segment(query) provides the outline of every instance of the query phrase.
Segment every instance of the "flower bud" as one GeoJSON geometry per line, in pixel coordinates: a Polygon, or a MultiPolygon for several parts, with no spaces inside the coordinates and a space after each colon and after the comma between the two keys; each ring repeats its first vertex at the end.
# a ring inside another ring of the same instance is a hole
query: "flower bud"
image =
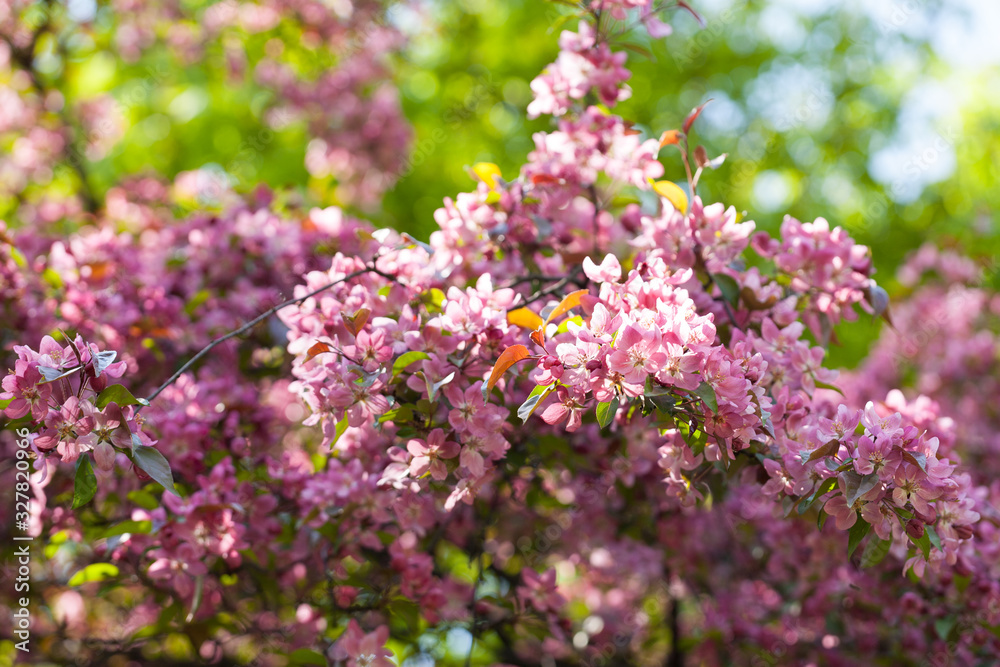
{"type": "Polygon", "coordinates": [[[934,514],[927,514],[922,512],[914,506],[913,511],[915,518],[925,524],[933,524],[936,518],[934,514]]]}
{"type": "Polygon", "coordinates": [[[116,452],[113,446],[106,442],[100,442],[94,449],[93,454],[95,463],[98,468],[104,471],[111,471],[114,467],[116,456],[116,452]]]}
{"type": "Polygon", "coordinates": [[[971,539],[973,535],[973,528],[968,525],[954,525],[953,529],[958,537],[963,540],[967,539],[971,539]]]}
{"type": "Polygon", "coordinates": [[[925,531],[923,523],[915,519],[911,519],[906,525],[906,531],[907,535],[914,539],[919,539],[923,537],[925,531]]]}

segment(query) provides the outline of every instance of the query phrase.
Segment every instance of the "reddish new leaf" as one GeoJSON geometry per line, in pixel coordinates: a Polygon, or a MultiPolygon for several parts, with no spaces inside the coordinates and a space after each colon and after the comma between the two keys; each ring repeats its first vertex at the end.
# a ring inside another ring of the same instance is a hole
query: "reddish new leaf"
{"type": "Polygon", "coordinates": [[[331,347],[325,343],[321,342],[317,342],[307,350],[306,362],[321,354],[332,351],[331,347]]]}
{"type": "Polygon", "coordinates": [[[371,312],[368,308],[361,308],[352,316],[342,314],[343,321],[345,326],[352,335],[356,336],[364,327],[367,323],[371,312]]]}
{"type": "Polygon", "coordinates": [[[684,134],[688,134],[692,125],[700,115],[707,104],[713,100],[709,99],[699,106],[693,109],[690,114],[686,118],[682,127],[684,134]]]}
{"type": "Polygon", "coordinates": [[[528,349],[524,345],[516,344],[507,348],[500,356],[495,364],[490,378],[487,384],[483,385],[483,399],[488,402],[488,396],[490,392],[506,371],[518,362],[530,356],[528,349]]]}

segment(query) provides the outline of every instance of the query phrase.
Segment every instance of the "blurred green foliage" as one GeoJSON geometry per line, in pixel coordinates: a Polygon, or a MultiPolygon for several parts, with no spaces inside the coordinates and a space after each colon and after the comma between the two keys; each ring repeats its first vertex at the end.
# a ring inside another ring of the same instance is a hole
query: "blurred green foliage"
{"type": "MultiPolygon", "coordinates": [[[[1000,145],[1000,76],[996,68],[961,68],[943,59],[910,25],[955,11],[947,2],[927,2],[888,21],[842,3],[708,0],[693,5],[704,14],[704,26],[683,10],[666,12],[675,34],[651,41],[643,30],[631,30],[616,39],[630,54],[632,98],[615,109],[651,136],[678,126],[691,107],[714,98],[693,131],[694,141],[705,144],[710,156],[729,154],[721,169],[703,177],[699,193],[707,200],[731,203],[773,234],[786,213],[806,221],[823,216],[872,247],[880,281],[894,296],[901,293],[892,276],[906,254],[926,241],[960,247],[981,259],[1000,256],[998,173],[1000,145]],[[921,114],[921,109],[937,109],[949,95],[949,111],[921,114]]],[[[514,177],[533,146],[531,134],[551,127],[548,119],[526,119],[530,80],[557,55],[558,32],[576,26],[573,6],[541,0],[457,0],[422,4],[422,16],[399,12],[400,27],[411,34],[411,43],[395,64],[403,107],[416,132],[408,162],[379,210],[354,212],[425,238],[436,227],[432,214],[443,198],[474,187],[465,167],[479,161],[497,162],[506,177],[514,177]]],[[[303,164],[308,133],[300,122],[271,133],[264,114],[274,95],[254,84],[252,75],[234,80],[223,45],[213,44],[198,63],[179,63],[165,47],[151,49],[136,63],[126,63],[114,53],[114,11],[101,1],[92,31],[38,47],[39,69],[51,85],[65,91],[70,105],[106,91],[116,98],[125,116],[126,132],[108,156],[88,167],[92,185],[99,195],[127,175],[153,171],[169,176],[211,163],[226,170],[250,143],[256,156],[251,165],[242,165],[238,188],[249,190],[257,181],[300,188],[306,201],[337,205],[336,189],[312,182],[303,164]]],[[[878,324],[842,324],[833,363],[854,364],[862,355],[878,324]]],[[[243,39],[247,73],[264,54],[271,32],[243,39]]],[[[322,66],[304,45],[284,52],[283,59],[313,74],[322,66]]],[[[661,152],[670,180],[684,180],[675,148],[661,152]]],[[[12,209],[0,201],[0,217],[12,209]]],[[[283,23],[273,31],[295,30],[283,23]]]]}

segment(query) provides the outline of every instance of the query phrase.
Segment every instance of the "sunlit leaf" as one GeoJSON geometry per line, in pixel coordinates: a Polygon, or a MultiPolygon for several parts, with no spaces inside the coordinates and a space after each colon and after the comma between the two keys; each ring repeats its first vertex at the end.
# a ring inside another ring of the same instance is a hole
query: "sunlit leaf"
{"type": "Polygon", "coordinates": [[[393,363],[392,372],[393,377],[397,376],[402,371],[409,366],[418,361],[428,359],[431,357],[428,353],[421,351],[408,351],[397,358],[393,363]]]}
{"type": "Polygon", "coordinates": [[[682,135],[679,130],[674,129],[665,131],[661,136],[659,146],[662,148],[668,145],[677,145],[680,141],[682,135]]]}
{"type": "Polygon", "coordinates": [[[488,401],[488,397],[489,393],[508,369],[518,362],[529,357],[530,353],[524,345],[517,344],[509,347],[502,353],[495,364],[489,380],[482,388],[484,401],[488,401]]]}
{"type": "Polygon", "coordinates": [[[567,312],[580,305],[581,297],[588,294],[588,290],[582,289],[573,292],[566,296],[548,315],[544,323],[546,325],[567,312]]]}
{"type": "Polygon", "coordinates": [[[533,331],[538,329],[544,325],[542,318],[532,311],[527,308],[521,308],[513,311],[509,311],[507,315],[507,320],[509,324],[515,325],[525,329],[533,331]]]}
{"type": "Polygon", "coordinates": [[[307,350],[307,355],[305,361],[309,361],[319,355],[325,353],[332,351],[332,348],[326,343],[318,341],[307,350]]]}
{"type": "Polygon", "coordinates": [[[659,181],[651,182],[653,190],[659,195],[669,201],[674,208],[684,214],[687,212],[688,200],[687,195],[681,187],[670,181],[659,181]]]}
{"type": "Polygon", "coordinates": [[[486,183],[490,189],[494,189],[498,186],[497,178],[501,176],[501,170],[496,164],[484,162],[474,164],[471,171],[481,180],[486,183]]]}
{"type": "Polygon", "coordinates": [[[609,401],[599,403],[596,410],[596,415],[599,425],[603,428],[607,427],[615,417],[619,407],[619,398],[616,396],[609,401]]]}
{"type": "Polygon", "coordinates": [[[130,405],[149,405],[149,401],[144,398],[136,398],[124,385],[115,384],[107,387],[98,395],[95,404],[98,409],[103,409],[112,402],[116,403],[120,407],[124,407],[130,405]]]}
{"type": "Polygon", "coordinates": [[[342,314],[342,318],[345,326],[352,335],[356,336],[365,326],[371,313],[370,309],[365,308],[361,308],[352,316],[342,314]]]}
{"type": "Polygon", "coordinates": [[[68,581],[68,586],[78,586],[85,583],[102,581],[117,577],[119,573],[119,568],[111,563],[93,563],[76,572],[68,581]]]}
{"type": "Polygon", "coordinates": [[[517,412],[518,417],[522,419],[522,423],[526,422],[544,399],[550,392],[555,390],[556,384],[550,385],[539,385],[534,388],[525,401],[519,408],[517,412]]]}

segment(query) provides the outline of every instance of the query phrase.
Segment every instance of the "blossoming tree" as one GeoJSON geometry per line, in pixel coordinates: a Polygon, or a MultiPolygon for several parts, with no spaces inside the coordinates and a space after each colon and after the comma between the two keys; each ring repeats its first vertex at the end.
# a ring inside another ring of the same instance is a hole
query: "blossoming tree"
{"type": "MultiPolygon", "coordinates": [[[[553,119],[517,174],[480,162],[469,169],[474,188],[443,203],[428,241],[352,218],[336,208],[298,210],[261,189],[246,197],[213,182],[217,210],[175,217],[172,205],[206,184],[197,175],[126,182],[104,202],[68,203],[57,216],[91,216],[69,237],[25,227],[2,228],[0,297],[14,356],[0,395],[9,435],[24,432],[27,448],[5,439],[6,460],[31,460],[14,486],[33,500],[10,521],[45,542],[33,657],[121,664],[505,664],[509,665],[858,664],[880,655],[893,664],[985,664],[1000,651],[995,452],[997,415],[987,402],[967,397],[996,383],[998,297],[979,287],[927,287],[891,309],[867,249],[828,221],[787,219],[773,239],[732,207],[701,201],[697,185],[724,161],[695,143],[700,106],[658,136],[645,136],[612,111],[629,93],[625,53],[612,47],[622,28],[635,22],[656,39],[670,33],[661,6],[640,0],[601,0],[580,7],[578,23],[560,34],[560,56],[533,81],[529,114],[553,119]],[[896,351],[881,343],[866,367],[842,377],[822,364],[836,324],[868,312],[909,331],[929,312],[950,308],[952,293],[964,301],[935,319],[963,346],[903,349],[925,396],[906,396],[896,351]]],[[[214,39],[235,21],[260,28],[286,12],[313,26],[318,39],[332,49],[371,35],[374,4],[348,19],[338,3],[264,2],[215,4],[199,38],[214,39]]],[[[317,123],[309,160],[339,171],[363,198],[378,198],[364,177],[395,154],[396,132],[373,144],[317,123]]],[[[359,103],[265,63],[256,73],[306,113],[371,115],[359,103]]],[[[9,130],[50,144],[52,161],[70,131],[56,122],[33,138],[48,95],[40,83],[9,130]]],[[[927,249],[906,270],[914,283],[927,267],[975,283],[976,267],[927,249]]],[[[125,3],[122,49],[145,48],[144,12],[172,11],[153,3],[125,3]]],[[[14,28],[2,61],[13,81],[31,87],[31,64],[14,28]]],[[[374,67],[354,72],[358,92],[383,74],[374,67]]],[[[202,42],[172,33],[172,45],[197,50],[202,42]]]]}

